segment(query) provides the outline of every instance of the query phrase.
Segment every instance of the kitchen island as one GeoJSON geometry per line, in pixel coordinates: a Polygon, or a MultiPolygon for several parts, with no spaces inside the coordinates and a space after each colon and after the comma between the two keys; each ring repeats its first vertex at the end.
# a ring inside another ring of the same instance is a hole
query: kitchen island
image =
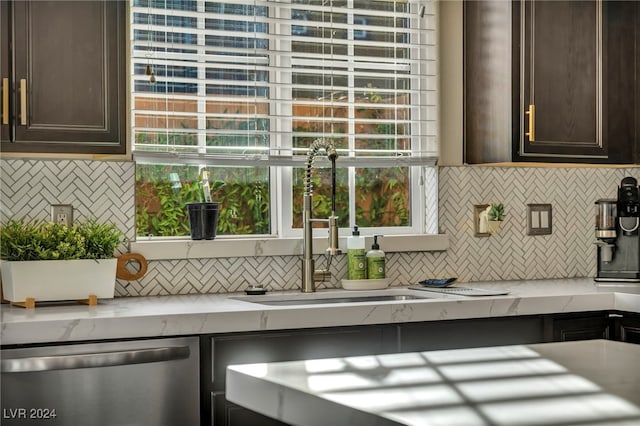
{"type": "Polygon", "coordinates": [[[640,345],[602,340],[585,341],[404,353],[229,366],[227,370],[227,400],[284,422],[300,426],[351,425],[581,425],[640,425],[640,345]]]}

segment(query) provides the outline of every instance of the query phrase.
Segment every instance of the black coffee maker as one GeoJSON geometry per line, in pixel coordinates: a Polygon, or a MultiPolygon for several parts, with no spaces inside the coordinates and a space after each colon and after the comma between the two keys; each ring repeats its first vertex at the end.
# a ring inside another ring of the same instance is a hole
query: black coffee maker
{"type": "Polygon", "coordinates": [[[624,177],[618,189],[618,200],[606,199],[596,201],[596,234],[597,256],[597,272],[596,281],[617,282],[640,282],[640,188],[636,179],[632,177],[624,177]]]}

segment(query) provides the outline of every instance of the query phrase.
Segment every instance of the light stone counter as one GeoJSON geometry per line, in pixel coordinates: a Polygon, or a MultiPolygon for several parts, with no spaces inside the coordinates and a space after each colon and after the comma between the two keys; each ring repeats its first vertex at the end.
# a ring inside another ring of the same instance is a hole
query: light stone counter
{"type": "Polygon", "coordinates": [[[589,425],[628,426],[640,424],[640,369],[636,368],[640,355],[640,345],[601,340],[404,353],[229,366],[227,370],[227,400],[290,424],[302,426],[347,425],[458,425],[473,426],[506,425],[589,425]]]}
{"type": "MultiPolygon", "coordinates": [[[[34,309],[26,309],[3,304],[1,308],[1,345],[146,337],[157,337],[234,332],[427,321],[593,311],[614,309],[640,313],[640,294],[622,293],[598,289],[591,278],[572,279],[462,283],[458,285],[476,288],[508,290],[510,295],[485,297],[446,296],[426,299],[377,302],[287,306],[269,306],[232,299],[245,293],[225,294],[118,298],[111,300],[100,300],[98,306],[68,304],[39,306],[34,309]]],[[[386,290],[378,290],[381,294],[403,292],[418,293],[426,297],[428,292],[409,290],[404,287],[393,287],[386,290]]],[[[349,295],[359,295],[363,292],[340,290],[324,290],[319,292],[326,295],[342,292],[349,295]]],[[[285,295],[296,297],[308,297],[298,292],[270,293],[274,297],[285,295]]]]}

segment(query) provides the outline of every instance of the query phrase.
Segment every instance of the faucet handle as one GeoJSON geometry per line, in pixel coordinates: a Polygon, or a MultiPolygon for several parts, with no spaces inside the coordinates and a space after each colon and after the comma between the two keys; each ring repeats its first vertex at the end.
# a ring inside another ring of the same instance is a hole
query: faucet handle
{"type": "Polygon", "coordinates": [[[342,254],[342,250],[338,247],[334,248],[335,247],[328,247],[326,250],[326,254],[332,256],[342,254]]]}

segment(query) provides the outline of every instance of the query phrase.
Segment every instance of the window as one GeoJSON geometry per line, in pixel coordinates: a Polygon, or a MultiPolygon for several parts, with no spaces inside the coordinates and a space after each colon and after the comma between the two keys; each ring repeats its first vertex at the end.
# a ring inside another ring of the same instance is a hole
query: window
{"type": "MultiPolygon", "coordinates": [[[[336,209],[344,232],[355,224],[370,232],[403,233],[435,232],[435,226],[425,227],[425,197],[438,189],[421,185],[425,173],[432,174],[436,156],[436,34],[435,3],[385,0],[323,0],[257,1],[133,0],[131,10],[131,44],[133,149],[136,162],[136,222],[138,235],[185,236],[189,233],[184,203],[199,200],[199,172],[206,167],[212,181],[225,182],[213,196],[222,203],[218,235],[296,235],[300,227],[305,158],[310,144],[319,137],[331,140],[339,152],[336,209]]],[[[327,217],[330,212],[330,179],[326,162],[319,157],[312,173],[315,217],[327,217]]]]}

